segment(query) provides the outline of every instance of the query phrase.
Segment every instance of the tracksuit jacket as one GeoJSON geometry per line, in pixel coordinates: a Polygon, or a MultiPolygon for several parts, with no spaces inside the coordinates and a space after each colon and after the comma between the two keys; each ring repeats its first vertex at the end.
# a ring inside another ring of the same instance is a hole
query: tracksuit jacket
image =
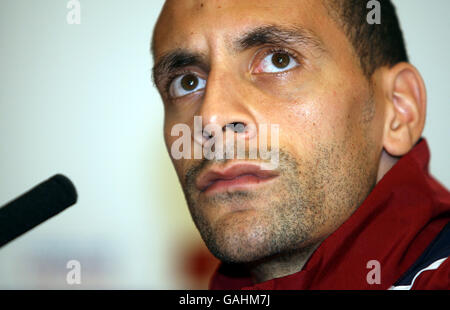
{"type": "Polygon", "coordinates": [[[431,176],[428,170],[430,154],[426,139],[422,138],[409,153],[403,156],[382,178],[360,206],[338,229],[325,239],[310,257],[302,269],[296,273],[257,284],[252,283],[251,278],[241,266],[221,263],[210,281],[210,289],[224,289],[301,290],[310,289],[317,290],[354,289],[358,290],[415,289],[421,290],[436,289],[450,290],[450,192],[431,176]]]}

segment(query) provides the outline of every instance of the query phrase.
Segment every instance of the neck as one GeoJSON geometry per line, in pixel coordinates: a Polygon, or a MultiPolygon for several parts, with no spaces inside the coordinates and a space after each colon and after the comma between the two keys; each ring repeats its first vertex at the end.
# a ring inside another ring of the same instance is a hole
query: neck
{"type": "Polygon", "coordinates": [[[383,150],[381,156],[378,170],[377,179],[377,183],[381,180],[388,171],[397,163],[399,159],[398,157],[394,157],[390,155],[383,150]]]}
{"type": "MultiPolygon", "coordinates": [[[[309,246],[287,252],[282,253],[247,264],[247,267],[252,277],[253,283],[259,283],[293,274],[301,270],[309,258],[320,244],[320,242],[309,246]]],[[[380,160],[377,176],[377,183],[381,180],[386,173],[396,164],[399,158],[391,156],[383,150],[380,160]]]]}
{"type": "Polygon", "coordinates": [[[301,270],[309,258],[318,246],[320,243],[305,247],[300,249],[278,254],[255,262],[250,263],[247,265],[254,283],[259,283],[293,274],[301,270]]]}

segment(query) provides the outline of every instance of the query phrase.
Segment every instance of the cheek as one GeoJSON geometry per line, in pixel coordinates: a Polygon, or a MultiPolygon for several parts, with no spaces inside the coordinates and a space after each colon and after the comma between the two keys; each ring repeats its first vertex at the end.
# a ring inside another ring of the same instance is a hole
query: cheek
{"type": "Polygon", "coordinates": [[[256,87],[260,90],[263,95],[267,97],[272,98],[277,102],[295,102],[299,97],[304,90],[308,88],[308,84],[303,77],[299,73],[297,69],[291,72],[287,72],[283,75],[275,77],[269,75],[265,76],[260,76],[254,80],[256,87]]]}
{"type": "Polygon", "coordinates": [[[313,97],[302,97],[292,102],[288,102],[282,103],[282,108],[277,109],[277,112],[267,116],[272,122],[280,124],[280,144],[291,146],[296,148],[313,150],[318,141],[324,143],[329,140],[337,134],[342,126],[345,118],[342,114],[342,110],[335,111],[330,107],[331,103],[329,98],[322,96],[315,96],[313,97]]]}
{"type": "Polygon", "coordinates": [[[283,108],[280,108],[276,113],[272,113],[271,120],[280,124],[280,146],[293,150],[301,156],[312,160],[316,151],[325,145],[346,145],[350,146],[362,143],[361,139],[364,131],[361,123],[358,117],[360,114],[359,104],[363,104],[361,99],[346,97],[331,90],[329,94],[325,91],[317,92],[313,95],[300,97],[294,102],[286,102],[282,104],[283,108]]]}
{"type": "Polygon", "coordinates": [[[166,124],[164,126],[164,139],[166,147],[170,155],[171,146],[176,139],[178,137],[175,137],[171,136],[171,132],[172,128],[171,124],[170,126],[166,124]]]}
{"type": "Polygon", "coordinates": [[[165,122],[164,125],[164,139],[166,147],[167,152],[173,164],[176,171],[179,176],[182,175],[185,164],[186,160],[182,158],[180,159],[174,159],[172,155],[171,150],[172,146],[176,140],[180,138],[182,134],[180,132],[180,136],[174,135],[176,136],[171,136],[172,128],[177,124],[173,123],[165,122]]]}
{"type": "Polygon", "coordinates": [[[338,86],[330,86],[330,81],[325,81],[315,80],[311,78],[307,79],[311,75],[296,75],[288,76],[284,79],[276,79],[270,78],[258,80],[258,87],[264,95],[264,99],[259,101],[264,103],[260,107],[264,113],[264,117],[268,119],[273,123],[280,124],[280,139],[285,139],[287,144],[292,143],[301,144],[305,146],[312,146],[316,140],[320,140],[325,141],[334,136],[343,134],[348,122],[352,121],[351,105],[345,95],[337,91],[338,86]]]}

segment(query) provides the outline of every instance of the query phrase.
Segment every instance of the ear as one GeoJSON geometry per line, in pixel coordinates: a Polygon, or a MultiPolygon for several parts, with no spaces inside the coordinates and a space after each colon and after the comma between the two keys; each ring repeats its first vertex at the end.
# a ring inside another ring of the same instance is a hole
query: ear
{"type": "Polygon", "coordinates": [[[393,156],[401,156],[409,152],[421,137],[424,128],[426,116],[426,92],[425,85],[421,76],[417,69],[413,65],[403,62],[383,71],[383,83],[385,107],[385,113],[383,139],[383,146],[386,152],[393,156]]]}

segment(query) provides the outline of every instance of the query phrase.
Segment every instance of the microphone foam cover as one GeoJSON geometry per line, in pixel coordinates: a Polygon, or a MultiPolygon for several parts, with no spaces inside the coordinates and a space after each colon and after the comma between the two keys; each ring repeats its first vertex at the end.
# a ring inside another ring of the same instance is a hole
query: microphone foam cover
{"type": "Polygon", "coordinates": [[[0,247],[17,237],[64,210],[77,202],[77,193],[73,184],[68,178],[61,174],[57,174],[33,188],[16,199],[6,205],[0,209],[0,247]]]}

